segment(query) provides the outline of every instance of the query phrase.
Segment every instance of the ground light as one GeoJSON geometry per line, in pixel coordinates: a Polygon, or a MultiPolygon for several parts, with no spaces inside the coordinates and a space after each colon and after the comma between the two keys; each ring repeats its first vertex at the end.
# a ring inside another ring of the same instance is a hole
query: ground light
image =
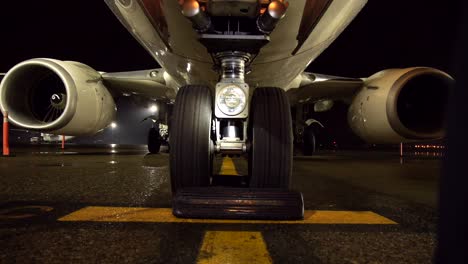
{"type": "Polygon", "coordinates": [[[149,111],[153,114],[155,114],[158,110],[157,106],[153,104],[153,106],[152,104],[149,108],[149,111]]]}
{"type": "Polygon", "coordinates": [[[111,128],[111,142],[114,146],[115,145],[114,142],[115,144],[114,135],[114,130],[116,130],[118,126],[116,122],[112,122],[110,126],[111,128]]]}

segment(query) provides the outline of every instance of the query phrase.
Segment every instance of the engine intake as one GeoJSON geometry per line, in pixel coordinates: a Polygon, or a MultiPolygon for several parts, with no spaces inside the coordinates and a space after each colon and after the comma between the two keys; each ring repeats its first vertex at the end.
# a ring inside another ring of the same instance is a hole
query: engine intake
{"type": "Polygon", "coordinates": [[[17,126],[29,129],[49,132],[55,134],[78,135],[87,135],[94,134],[109,125],[115,117],[116,107],[111,95],[101,82],[101,75],[91,68],[81,63],[48,59],[33,59],[18,64],[7,73],[0,86],[0,108],[9,112],[10,121],[17,126]]]}
{"type": "Polygon", "coordinates": [[[449,75],[439,70],[431,68],[409,68],[407,69],[391,69],[380,72],[366,79],[363,88],[354,98],[348,113],[348,120],[353,131],[364,140],[370,143],[394,143],[421,140],[439,139],[445,136],[445,120],[450,89],[454,81],[449,75]]]}

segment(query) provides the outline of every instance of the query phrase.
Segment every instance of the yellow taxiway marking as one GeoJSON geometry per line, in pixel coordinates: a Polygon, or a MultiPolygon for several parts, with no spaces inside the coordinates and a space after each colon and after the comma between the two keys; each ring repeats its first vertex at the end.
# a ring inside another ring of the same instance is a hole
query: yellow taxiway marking
{"type": "Polygon", "coordinates": [[[236,169],[235,165],[231,157],[224,157],[223,160],[222,165],[220,170],[219,175],[239,175],[239,174],[236,169]]]}
{"type": "Polygon", "coordinates": [[[211,219],[187,219],[177,218],[172,215],[172,209],[168,208],[144,208],[122,207],[96,207],[92,206],[84,208],[58,219],[60,221],[77,221],[100,222],[143,222],[166,223],[202,223],[225,224],[397,224],[396,222],[370,211],[305,211],[304,216],[304,220],[291,221],[257,220],[233,220],[211,219]]]}
{"type": "Polygon", "coordinates": [[[206,264],[229,263],[233,264],[254,263],[272,263],[272,260],[269,254],[264,240],[260,232],[247,232],[243,231],[239,232],[231,231],[207,231],[204,237],[202,246],[197,259],[197,264],[206,264]]]}

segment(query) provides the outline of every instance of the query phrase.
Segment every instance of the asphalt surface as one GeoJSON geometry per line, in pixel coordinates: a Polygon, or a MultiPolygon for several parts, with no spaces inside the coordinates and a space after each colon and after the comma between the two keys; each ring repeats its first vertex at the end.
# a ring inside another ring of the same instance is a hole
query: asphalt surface
{"type": "MultiPolygon", "coordinates": [[[[249,232],[259,233],[263,238],[270,261],[276,263],[431,263],[436,244],[437,196],[440,161],[435,157],[417,156],[399,158],[398,153],[348,152],[320,153],[312,157],[294,157],[293,188],[303,192],[306,210],[326,210],[370,211],[398,223],[397,225],[351,224],[322,224],[300,225],[272,224],[241,224],[112,222],[60,222],[59,218],[88,206],[133,207],[167,208],[171,206],[168,154],[147,155],[144,147],[105,147],[99,148],[69,147],[63,152],[55,146],[36,146],[27,148],[12,149],[16,157],[0,158],[0,263],[195,263],[201,259],[205,234],[212,231],[249,232]]],[[[245,173],[247,166],[243,158],[233,158],[238,173],[245,173]]],[[[222,167],[218,158],[215,168],[222,167]]]]}

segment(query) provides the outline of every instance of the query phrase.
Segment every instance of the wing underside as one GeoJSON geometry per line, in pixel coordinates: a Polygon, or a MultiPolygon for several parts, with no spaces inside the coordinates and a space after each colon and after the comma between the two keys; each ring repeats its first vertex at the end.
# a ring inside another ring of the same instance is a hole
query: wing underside
{"type": "Polygon", "coordinates": [[[170,77],[161,69],[152,69],[150,70],[146,70],[127,72],[105,73],[101,74],[105,86],[116,96],[122,96],[138,95],[146,97],[150,99],[173,100],[175,99],[176,89],[172,83],[170,77]]]}
{"type": "Polygon", "coordinates": [[[290,101],[291,105],[307,102],[311,102],[311,103],[322,100],[344,100],[346,101],[352,98],[360,88],[362,88],[364,81],[358,78],[349,78],[303,72],[300,76],[300,83],[297,88],[288,89],[287,94],[290,101]]]}
{"type": "MultiPolygon", "coordinates": [[[[162,69],[153,69],[140,71],[109,73],[102,73],[102,78],[104,83],[115,96],[122,96],[139,95],[151,99],[174,100],[178,86],[171,79],[162,69]]],[[[350,100],[363,85],[363,80],[358,78],[349,78],[303,72],[298,78],[300,79],[296,87],[287,90],[287,94],[292,106],[298,103],[321,101],[319,100],[350,100]]]]}

